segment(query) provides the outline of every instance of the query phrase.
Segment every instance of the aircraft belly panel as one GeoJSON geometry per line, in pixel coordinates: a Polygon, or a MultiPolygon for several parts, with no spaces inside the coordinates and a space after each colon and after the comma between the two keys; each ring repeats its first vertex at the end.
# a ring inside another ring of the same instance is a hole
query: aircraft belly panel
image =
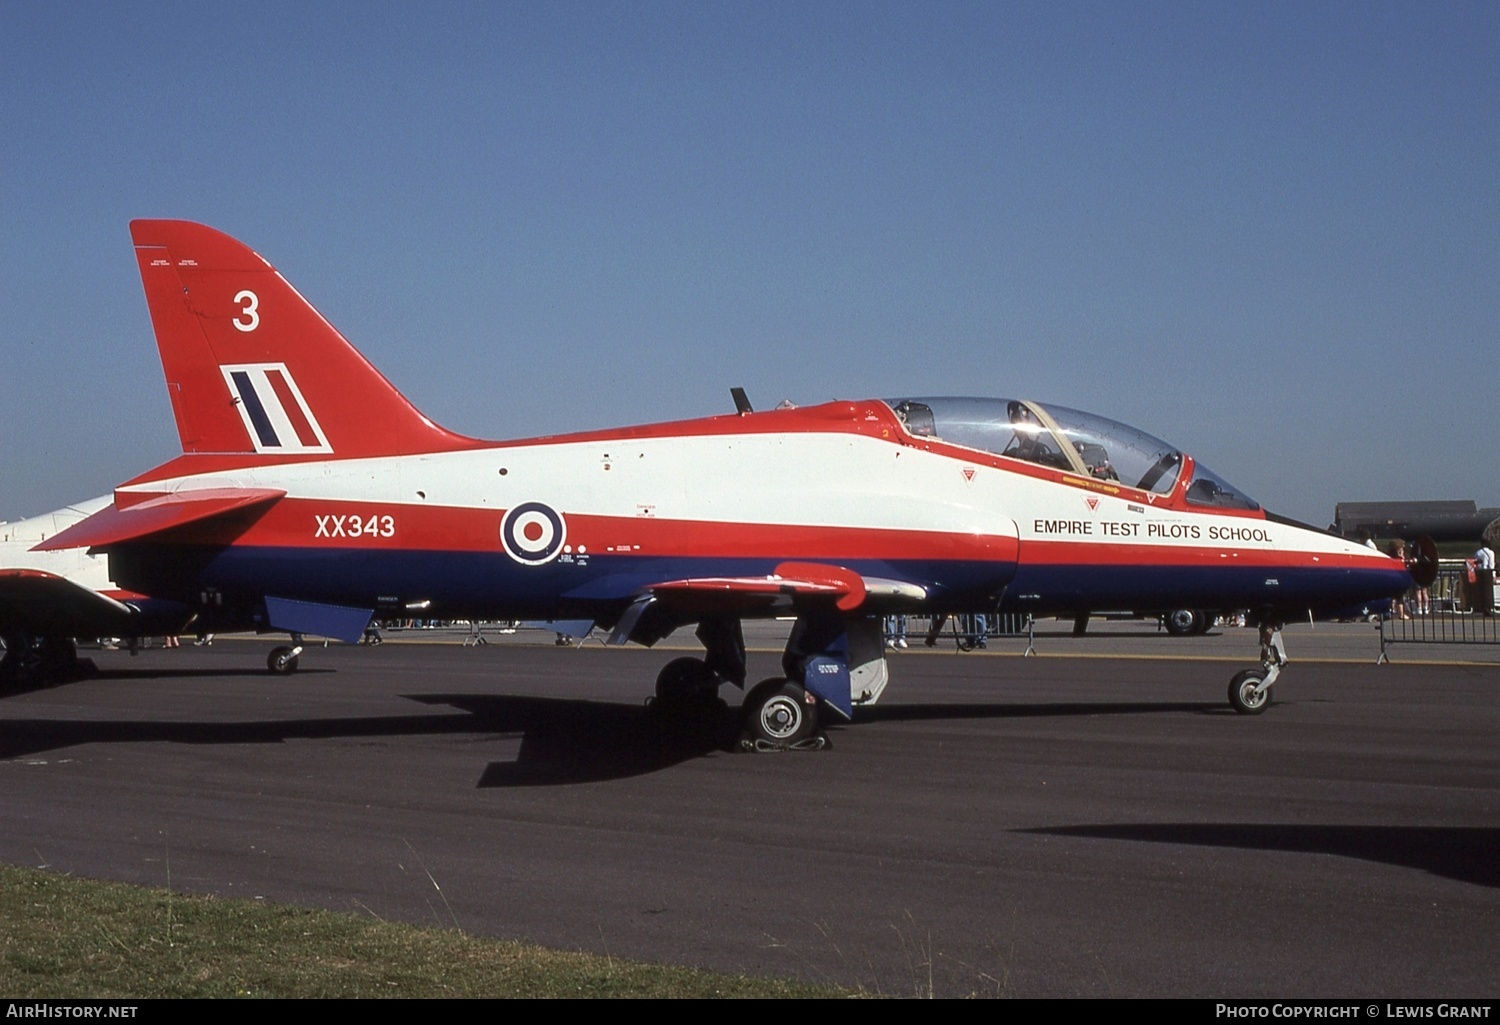
{"type": "MultiPolygon", "coordinates": [[[[432,614],[511,618],[587,615],[621,607],[642,591],[663,581],[714,576],[764,576],[773,573],[783,558],[595,555],[538,566],[523,566],[502,552],[323,549],[239,545],[229,548],[180,546],[165,559],[160,552],[140,552],[137,558],[120,557],[116,565],[130,586],[160,594],[195,594],[204,587],[218,590],[231,602],[242,603],[270,594],[294,593],[307,600],[357,607],[387,607],[413,601],[432,601],[432,614]],[[185,568],[177,577],[159,570],[168,565],[185,568]]],[[[917,581],[941,581],[932,600],[962,607],[992,602],[1014,570],[1014,564],[934,559],[857,559],[838,562],[858,574],[917,581]]]]}
{"type": "Polygon", "coordinates": [[[1225,566],[1198,564],[1053,564],[1023,564],[1013,579],[1003,607],[1019,611],[1064,612],[1127,608],[1144,609],[1173,607],[1315,609],[1336,608],[1368,600],[1371,594],[1398,593],[1411,583],[1404,569],[1364,568],[1334,569],[1322,566],[1265,565],[1225,566]]]}
{"type": "MultiPolygon", "coordinates": [[[[386,604],[379,599],[430,600],[477,614],[538,615],[624,603],[643,589],[664,581],[704,577],[769,576],[788,556],[784,551],[764,556],[575,552],[540,566],[522,564],[502,551],[381,549],[237,545],[231,548],[175,546],[172,559],[123,560],[114,575],[126,587],[167,596],[184,590],[160,566],[193,567],[183,579],[227,592],[258,594],[292,591],[315,600],[354,605],[386,604]]],[[[839,565],[866,576],[909,581],[931,587],[933,608],[980,607],[1009,582],[1004,607],[1037,611],[1187,605],[1222,607],[1334,607],[1366,600],[1371,593],[1399,593],[1409,581],[1404,570],[1379,565],[1335,567],[1307,556],[1229,565],[1214,552],[1150,553],[1151,561],[1122,557],[1118,560],[1041,561],[1029,545],[1018,568],[1014,557],[987,561],[941,556],[889,558],[873,553],[844,559],[814,550],[796,553],[799,558],[839,565]]]]}

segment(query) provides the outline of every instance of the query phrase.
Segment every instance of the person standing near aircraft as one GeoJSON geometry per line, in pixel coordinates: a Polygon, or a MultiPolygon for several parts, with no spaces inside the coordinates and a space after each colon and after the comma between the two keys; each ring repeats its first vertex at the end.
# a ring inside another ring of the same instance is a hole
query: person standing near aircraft
{"type": "MultiPolygon", "coordinates": [[[[1403,539],[1395,539],[1389,543],[1387,551],[1391,557],[1405,561],[1406,555],[1406,545],[1403,539]]],[[[1392,613],[1395,618],[1402,620],[1408,620],[1413,618],[1407,607],[1405,598],[1393,601],[1392,613]]]]}
{"type": "Polygon", "coordinates": [[[1495,604],[1496,554],[1486,541],[1474,554],[1475,574],[1475,597],[1472,603],[1474,611],[1488,616],[1493,615],[1495,604]]]}

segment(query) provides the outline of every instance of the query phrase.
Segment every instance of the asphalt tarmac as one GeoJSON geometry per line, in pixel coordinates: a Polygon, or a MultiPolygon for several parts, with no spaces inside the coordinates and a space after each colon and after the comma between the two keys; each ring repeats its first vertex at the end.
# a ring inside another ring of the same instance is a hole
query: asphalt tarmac
{"type": "MultiPolygon", "coordinates": [[[[734,713],[666,727],[642,705],[668,652],[527,644],[525,631],[473,649],[455,643],[309,648],[295,677],[270,677],[261,670],[270,641],[222,640],[211,648],[97,653],[98,678],[0,697],[0,861],[195,892],[300,904],[649,961],[824,981],[888,995],[1486,998],[1500,991],[1500,664],[1376,666],[1374,631],[1357,626],[1290,637],[1293,660],[1264,716],[1235,716],[1224,698],[1230,674],[1254,660],[1250,630],[1181,642],[1135,627],[1103,629],[1077,643],[1060,628],[1037,638],[1043,658],[1015,658],[1026,642],[997,642],[987,654],[941,649],[896,654],[888,695],[851,726],[832,726],[822,753],[737,754],[734,713]]],[[[754,652],[752,678],[773,674],[776,654],[754,652]]]]}

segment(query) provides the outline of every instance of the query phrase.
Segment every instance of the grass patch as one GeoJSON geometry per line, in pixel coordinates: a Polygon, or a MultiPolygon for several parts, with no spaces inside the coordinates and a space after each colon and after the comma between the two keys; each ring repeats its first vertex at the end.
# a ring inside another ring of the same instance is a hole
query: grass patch
{"type": "Polygon", "coordinates": [[[257,902],[185,895],[121,884],[81,880],[40,871],[0,866],[0,992],[11,998],[442,997],[741,997],[837,997],[853,995],[826,987],[634,963],[579,953],[569,953],[327,912],[257,902]]]}

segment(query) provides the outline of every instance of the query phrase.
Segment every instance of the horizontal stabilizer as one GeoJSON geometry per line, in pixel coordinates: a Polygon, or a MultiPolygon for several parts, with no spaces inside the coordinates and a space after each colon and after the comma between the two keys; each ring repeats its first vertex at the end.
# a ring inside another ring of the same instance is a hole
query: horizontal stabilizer
{"type": "Polygon", "coordinates": [[[126,633],[125,626],[136,613],[130,607],[104,594],[55,574],[35,569],[0,569],[0,620],[15,631],[35,634],[68,635],[108,630],[112,633],[126,633]]]}
{"type": "Polygon", "coordinates": [[[123,509],[113,504],[35,546],[33,551],[49,551],[83,547],[102,548],[143,539],[189,524],[201,522],[230,513],[272,503],[285,495],[285,491],[274,489],[248,489],[226,488],[171,493],[143,501],[123,509]]]}

